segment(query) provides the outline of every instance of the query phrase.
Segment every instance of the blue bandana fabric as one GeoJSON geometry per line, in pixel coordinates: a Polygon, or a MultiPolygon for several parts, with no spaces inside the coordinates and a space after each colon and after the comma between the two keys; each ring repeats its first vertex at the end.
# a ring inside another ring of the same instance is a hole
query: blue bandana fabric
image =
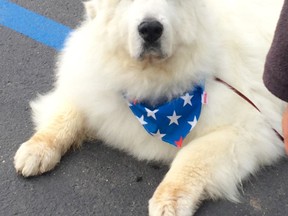
{"type": "Polygon", "coordinates": [[[206,94],[204,91],[204,87],[200,85],[196,85],[190,92],[185,93],[181,96],[170,101],[153,107],[148,104],[142,103],[138,103],[137,101],[129,102],[129,106],[131,110],[148,133],[153,136],[164,141],[173,145],[180,148],[184,139],[190,131],[194,128],[198,121],[200,116],[203,100],[204,97],[206,101],[206,94]]]}

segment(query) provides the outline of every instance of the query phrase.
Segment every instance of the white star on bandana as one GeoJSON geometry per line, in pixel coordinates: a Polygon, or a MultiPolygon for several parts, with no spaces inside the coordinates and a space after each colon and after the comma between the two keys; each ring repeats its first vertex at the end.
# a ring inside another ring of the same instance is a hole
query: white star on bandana
{"type": "Polygon", "coordinates": [[[146,125],[147,123],[144,119],[144,115],[143,115],[139,118],[138,116],[137,118],[142,125],[146,125]]]}
{"type": "Polygon", "coordinates": [[[190,132],[191,130],[192,132],[192,130],[196,125],[198,121],[197,120],[196,116],[195,116],[193,121],[188,121],[188,124],[192,125],[191,126],[190,132]]]}
{"type": "Polygon", "coordinates": [[[166,117],[170,119],[170,121],[169,125],[173,124],[173,123],[177,125],[179,125],[178,120],[180,117],[181,119],[181,116],[177,116],[176,112],[174,111],[172,116],[168,116],[166,117]]]}
{"type": "Polygon", "coordinates": [[[145,109],[147,113],[147,117],[153,117],[156,121],[156,116],[155,115],[159,110],[158,109],[154,110],[153,111],[147,108],[145,108],[145,109]]]}
{"type": "Polygon", "coordinates": [[[159,139],[161,139],[167,134],[161,134],[159,128],[157,132],[158,133],[151,133],[152,135],[159,139]]]}
{"type": "Polygon", "coordinates": [[[193,94],[191,97],[189,94],[190,93],[186,93],[185,95],[180,98],[184,100],[183,108],[184,107],[188,104],[192,106],[191,99],[193,98],[193,94]]]}

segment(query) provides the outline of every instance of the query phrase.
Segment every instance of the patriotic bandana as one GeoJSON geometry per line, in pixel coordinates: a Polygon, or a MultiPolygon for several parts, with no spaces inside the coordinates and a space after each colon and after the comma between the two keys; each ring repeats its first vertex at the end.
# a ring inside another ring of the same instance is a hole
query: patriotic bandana
{"type": "Polygon", "coordinates": [[[129,106],[131,110],[148,133],[153,136],[164,141],[173,145],[179,148],[182,147],[182,143],[184,139],[187,135],[196,125],[201,113],[202,103],[206,103],[207,97],[206,93],[204,91],[204,87],[200,85],[196,85],[192,90],[177,98],[175,98],[170,101],[153,107],[148,104],[135,101],[129,102],[129,106]]]}

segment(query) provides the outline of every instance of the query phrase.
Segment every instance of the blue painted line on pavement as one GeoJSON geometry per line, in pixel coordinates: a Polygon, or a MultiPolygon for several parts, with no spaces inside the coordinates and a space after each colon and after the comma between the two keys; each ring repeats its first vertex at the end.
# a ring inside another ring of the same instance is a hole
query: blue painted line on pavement
{"type": "Polygon", "coordinates": [[[71,30],[70,28],[60,23],[54,21],[46,17],[26,9],[18,5],[5,0],[0,0],[0,25],[7,27],[41,43],[60,51],[63,46],[65,39],[71,30]]]}

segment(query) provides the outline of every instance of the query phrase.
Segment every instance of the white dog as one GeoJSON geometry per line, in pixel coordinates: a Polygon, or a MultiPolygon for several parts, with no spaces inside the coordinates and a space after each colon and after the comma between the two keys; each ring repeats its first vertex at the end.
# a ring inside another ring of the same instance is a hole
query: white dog
{"type": "Polygon", "coordinates": [[[84,138],[91,137],[102,140],[108,145],[121,149],[141,160],[153,160],[171,163],[171,168],[149,202],[149,212],[151,216],[171,215],[184,216],[193,214],[203,199],[225,198],[236,202],[238,197],[237,187],[241,181],[262,166],[273,163],[284,153],[283,143],[274,130],[281,134],[280,122],[283,104],[266,90],[262,82],[262,73],[266,54],[270,45],[283,0],[133,0],[94,0],[85,3],[87,14],[82,25],[71,34],[61,55],[57,67],[55,87],[51,92],[31,103],[36,129],[34,136],[20,147],[15,156],[15,169],[24,176],[38,175],[53,169],[60,161],[62,155],[73,145],[79,146],[84,138]],[[202,106],[201,118],[198,110],[192,119],[186,119],[177,110],[166,114],[158,123],[167,124],[165,129],[159,128],[148,123],[160,117],[159,107],[174,102],[181,103],[186,108],[195,104],[202,106]],[[162,131],[172,127],[180,127],[180,138],[173,140],[168,133],[162,131]],[[143,115],[139,115],[137,120],[134,107],[147,104],[143,115]],[[255,109],[248,100],[239,96],[235,89],[250,99],[260,110],[255,109]],[[208,95],[209,103],[201,105],[201,97],[206,100],[203,88],[208,95]],[[185,137],[187,130],[187,121],[193,130],[185,137]],[[200,86],[200,97],[193,91],[200,86]],[[154,131],[147,131],[149,126],[154,127],[154,131]]]}

